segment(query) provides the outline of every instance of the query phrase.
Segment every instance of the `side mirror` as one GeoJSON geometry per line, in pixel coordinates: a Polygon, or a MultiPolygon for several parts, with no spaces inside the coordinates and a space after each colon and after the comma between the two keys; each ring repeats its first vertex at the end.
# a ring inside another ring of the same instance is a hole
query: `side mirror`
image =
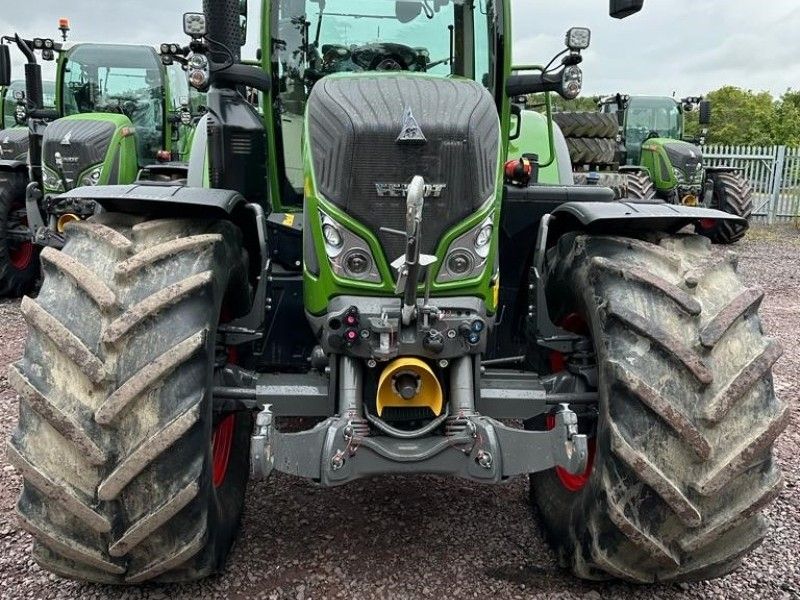
{"type": "Polygon", "coordinates": [[[712,110],[712,106],[711,102],[707,100],[702,100],[699,105],[699,121],[700,125],[707,126],[711,124],[712,110]]]}
{"type": "Polygon", "coordinates": [[[5,45],[0,45],[0,87],[8,87],[11,83],[11,59],[9,46],[5,45]]]}
{"type": "Polygon", "coordinates": [[[644,0],[610,0],[610,4],[609,13],[611,17],[618,19],[623,19],[642,10],[643,6],[644,0]]]}
{"type": "Polygon", "coordinates": [[[421,2],[410,0],[398,0],[396,3],[396,17],[399,22],[404,23],[409,23],[421,15],[423,7],[421,2]]]}

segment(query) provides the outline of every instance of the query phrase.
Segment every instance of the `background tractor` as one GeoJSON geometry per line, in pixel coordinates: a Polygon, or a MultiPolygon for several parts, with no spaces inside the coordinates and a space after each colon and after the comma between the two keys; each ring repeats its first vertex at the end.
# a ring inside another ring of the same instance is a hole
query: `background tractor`
{"type": "MultiPolygon", "coordinates": [[[[64,250],[45,249],[42,293],[20,305],[31,331],[23,358],[11,368],[8,379],[21,396],[19,423],[6,452],[25,478],[18,508],[22,526],[34,536],[34,559],[46,569],[72,578],[115,583],[192,580],[221,571],[240,522],[248,476],[266,477],[276,470],[332,487],[373,475],[435,473],[493,485],[530,474],[531,495],[557,553],[578,576],[646,582],[710,578],[727,573],[767,534],[760,510],[780,492],[782,479],[771,450],[790,413],[775,397],[770,371],[781,350],[763,335],[757,313],[762,291],[745,287],[728,260],[715,260],[706,238],[676,233],[704,218],[746,225],[742,218],[706,208],[615,201],[610,188],[573,185],[570,162],[551,119],[536,123],[512,106],[516,96],[547,92],[575,98],[582,84],[581,53],[589,44],[589,30],[573,27],[557,67],[512,66],[510,1],[278,0],[263,3],[260,66],[240,62],[246,2],[206,0],[205,12],[184,15],[190,48],[188,80],[208,97],[208,108],[195,137],[186,185],[89,186],[71,190],[54,201],[98,202],[105,212],[67,226],[64,250]],[[522,144],[525,127],[543,137],[534,148],[524,147],[520,171],[505,168],[511,136],[522,144]],[[243,95],[248,86],[261,92],[261,113],[243,95]]],[[[642,0],[610,0],[611,15],[622,18],[641,10],[642,0]]]]}
{"type": "MultiPolygon", "coordinates": [[[[703,130],[700,140],[688,140],[685,131],[685,113],[699,110],[701,127],[707,127],[711,121],[711,103],[699,97],[686,98],[680,101],[666,97],[626,96],[619,94],[600,101],[601,114],[617,116],[624,140],[623,164],[642,168],[649,174],[654,184],[657,196],[669,203],[714,208],[749,219],[753,210],[752,187],[736,168],[724,166],[711,166],[704,164],[701,146],[707,134],[707,129],[703,130]]],[[[739,240],[746,234],[746,228],[729,223],[703,223],[698,224],[698,232],[716,243],[729,244],[739,240]]]]}
{"type": "Polygon", "coordinates": [[[83,185],[130,183],[139,178],[165,181],[186,178],[188,153],[185,147],[194,127],[194,116],[187,120],[189,88],[180,65],[165,67],[155,49],[147,46],[79,44],[67,48],[50,39],[24,40],[16,36],[4,40],[15,43],[26,58],[26,89],[17,91],[22,101],[14,107],[16,117],[25,127],[4,131],[0,144],[20,150],[11,160],[0,163],[3,179],[0,236],[6,252],[0,251],[0,295],[17,297],[34,288],[40,272],[38,254],[41,246],[60,247],[63,243],[63,228],[68,221],[90,217],[95,211],[94,203],[71,202],[60,204],[51,201],[56,195],[83,185]],[[41,71],[35,53],[47,60],[56,60],[57,82],[54,92],[41,82],[41,71]],[[36,185],[25,189],[32,180],[36,185]]]}

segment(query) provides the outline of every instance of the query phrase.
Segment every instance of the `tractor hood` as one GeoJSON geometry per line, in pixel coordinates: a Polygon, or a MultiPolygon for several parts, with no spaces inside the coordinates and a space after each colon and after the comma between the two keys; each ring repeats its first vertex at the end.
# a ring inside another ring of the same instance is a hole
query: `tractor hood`
{"type": "Polygon", "coordinates": [[[696,176],[702,167],[703,161],[703,156],[701,148],[690,143],[677,141],[669,141],[663,144],[671,165],[683,172],[687,180],[693,180],[696,176]]]}
{"type": "Polygon", "coordinates": [[[27,127],[18,127],[0,131],[0,159],[27,162],[27,157],[29,145],[29,131],[27,127]]]}
{"type": "Polygon", "coordinates": [[[426,183],[422,251],[433,255],[445,232],[484,206],[495,195],[499,162],[500,128],[495,104],[490,94],[476,82],[407,75],[328,76],[315,86],[308,103],[308,132],[317,190],[327,200],[375,233],[389,262],[404,254],[406,240],[388,230],[406,230],[406,187],[415,175],[422,176],[426,183]]]}

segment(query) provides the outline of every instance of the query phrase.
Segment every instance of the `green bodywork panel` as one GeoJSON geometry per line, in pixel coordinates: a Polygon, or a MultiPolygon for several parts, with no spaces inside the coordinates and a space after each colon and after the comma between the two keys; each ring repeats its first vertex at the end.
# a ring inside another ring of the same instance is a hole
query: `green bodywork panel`
{"type": "MultiPolygon", "coordinates": [[[[507,160],[517,160],[524,154],[538,154],[540,164],[547,165],[539,169],[539,183],[556,185],[560,184],[558,158],[553,156],[549,140],[548,121],[546,116],[535,111],[523,110],[522,115],[522,123],[519,138],[509,141],[507,160]]],[[[511,131],[516,131],[516,117],[511,116],[511,131]]]]}
{"type": "Polygon", "coordinates": [[[678,184],[671,162],[665,148],[665,144],[670,143],[675,143],[675,140],[664,138],[651,138],[643,143],[641,150],[641,158],[640,165],[648,171],[653,182],[656,188],[659,192],[667,192],[676,188],[678,184]]]}
{"type": "MultiPolygon", "coordinates": [[[[132,123],[126,116],[117,114],[99,113],[65,116],[60,122],[68,121],[81,122],[90,121],[110,123],[116,128],[102,163],[93,165],[81,172],[78,178],[77,185],[83,185],[83,179],[89,176],[98,166],[102,166],[99,177],[95,185],[106,185],[129,184],[136,180],[139,170],[139,161],[137,155],[137,146],[132,123]]],[[[61,190],[45,187],[45,194],[52,194],[57,193],[61,190]]],[[[55,174],[55,165],[44,166],[55,174]]]]}

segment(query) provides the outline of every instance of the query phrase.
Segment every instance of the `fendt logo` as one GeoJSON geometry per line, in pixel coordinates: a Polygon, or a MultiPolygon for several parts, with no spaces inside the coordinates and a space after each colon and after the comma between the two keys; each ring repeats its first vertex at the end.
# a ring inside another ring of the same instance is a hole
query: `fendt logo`
{"type": "MultiPolygon", "coordinates": [[[[394,197],[399,198],[408,196],[409,184],[391,183],[375,183],[378,197],[394,197]]],[[[447,184],[426,184],[424,187],[424,198],[440,198],[447,187],[447,184]]]]}
{"type": "Polygon", "coordinates": [[[71,145],[71,143],[72,131],[69,131],[62,139],[60,143],[63,146],[67,146],[71,145]]]}

